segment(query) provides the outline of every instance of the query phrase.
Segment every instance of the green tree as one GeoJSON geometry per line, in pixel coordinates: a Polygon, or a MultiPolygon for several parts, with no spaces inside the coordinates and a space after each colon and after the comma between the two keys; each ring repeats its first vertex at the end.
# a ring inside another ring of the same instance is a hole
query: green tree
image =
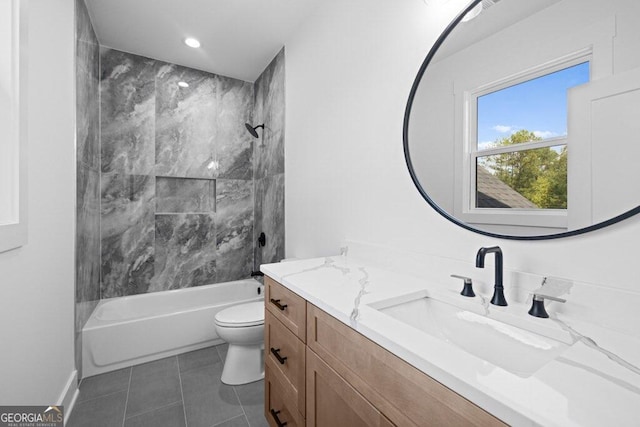
{"type": "MultiPolygon", "coordinates": [[[[485,167],[492,172],[495,176],[541,208],[566,209],[567,205],[567,151],[565,145],[559,153],[550,147],[500,154],[487,157],[483,162],[485,167]]],[[[495,147],[511,146],[527,142],[542,140],[529,130],[521,130],[508,137],[500,139],[495,142],[495,147]]]]}

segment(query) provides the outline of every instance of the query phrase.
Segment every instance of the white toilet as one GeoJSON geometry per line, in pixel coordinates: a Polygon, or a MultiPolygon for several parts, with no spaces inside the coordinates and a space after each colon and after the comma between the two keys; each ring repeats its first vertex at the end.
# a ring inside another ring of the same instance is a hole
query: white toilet
{"type": "Polygon", "coordinates": [[[264,301],[245,303],[230,307],[222,310],[215,315],[215,325],[218,336],[229,344],[221,379],[223,383],[230,385],[239,385],[257,381],[264,378],[264,301]]]}

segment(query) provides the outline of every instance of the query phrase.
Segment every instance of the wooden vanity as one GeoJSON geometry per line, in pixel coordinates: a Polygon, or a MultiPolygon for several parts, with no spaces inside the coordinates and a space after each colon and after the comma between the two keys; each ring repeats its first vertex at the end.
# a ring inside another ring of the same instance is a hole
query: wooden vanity
{"type": "Polygon", "coordinates": [[[275,427],[286,426],[352,427],[399,426],[505,426],[501,421],[359,333],[326,313],[269,277],[265,276],[265,415],[270,425],[275,427]]]}

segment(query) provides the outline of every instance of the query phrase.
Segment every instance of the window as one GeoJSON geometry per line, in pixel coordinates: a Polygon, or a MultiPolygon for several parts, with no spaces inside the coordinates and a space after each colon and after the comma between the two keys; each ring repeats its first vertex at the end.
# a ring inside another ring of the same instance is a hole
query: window
{"type": "Polygon", "coordinates": [[[19,0],[0,0],[0,252],[18,247],[26,243],[25,158],[24,148],[25,127],[24,81],[20,81],[20,67],[24,67],[26,37],[22,37],[26,27],[20,24],[25,18],[21,12],[24,7],[19,0]]]}
{"type": "Polygon", "coordinates": [[[468,172],[470,195],[468,202],[470,213],[499,209],[501,213],[528,211],[533,214],[542,211],[556,210],[566,216],[567,202],[567,156],[571,154],[567,142],[567,91],[572,87],[588,82],[590,74],[589,56],[582,54],[569,60],[565,60],[494,84],[489,87],[471,94],[469,123],[468,172]]]}

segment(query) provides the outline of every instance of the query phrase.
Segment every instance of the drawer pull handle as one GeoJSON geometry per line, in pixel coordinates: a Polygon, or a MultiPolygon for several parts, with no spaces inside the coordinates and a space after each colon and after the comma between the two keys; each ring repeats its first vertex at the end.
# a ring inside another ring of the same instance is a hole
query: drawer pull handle
{"type": "Polygon", "coordinates": [[[275,299],[271,298],[270,301],[273,304],[277,307],[282,311],[283,311],[287,308],[287,304],[280,304],[281,299],[275,299]]]}
{"type": "Polygon", "coordinates": [[[283,357],[279,354],[280,350],[278,347],[277,349],[272,347],[271,346],[270,351],[280,363],[280,364],[284,364],[287,359],[287,357],[283,357]]]}
{"type": "Polygon", "coordinates": [[[274,409],[270,409],[270,412],[275,421],[277,426],[279,427],[283,427],[287,425],[287,422],[281,422],[278,416],[278,413],[279,415],[281,411],[275,411],[274,409]]]}

